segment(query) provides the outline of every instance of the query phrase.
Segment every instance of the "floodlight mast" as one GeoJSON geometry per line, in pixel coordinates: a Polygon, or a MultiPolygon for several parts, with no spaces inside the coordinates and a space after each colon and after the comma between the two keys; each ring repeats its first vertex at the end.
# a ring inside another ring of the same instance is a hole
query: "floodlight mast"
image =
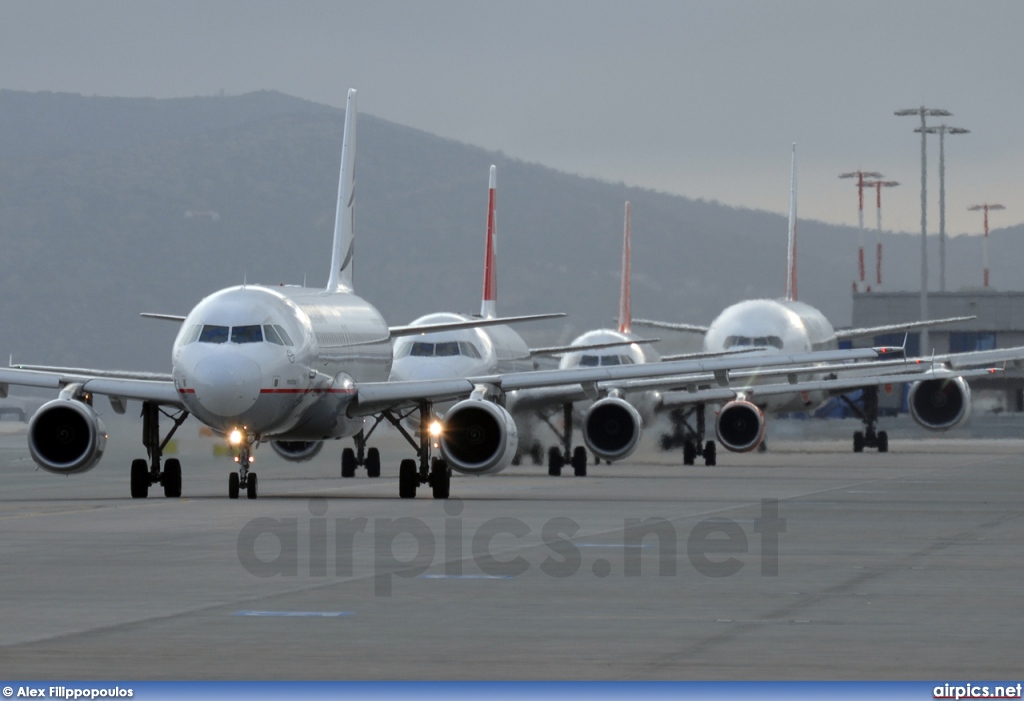
{"type": "MultiPolygon", "coordinates": [[[[921,137],[921,275],[920,314],[922,322],[928,319],[928,277],[927,254],[927,206],[926,133],[922,132],[921,137]]],[[[919,116],[922,129],[927,129],[926,116],[952,116],[951,112],[941,109],[935,109],[922,107],[900,110],[895,112],[895,116],[919,116]]],[[[925,353],[930,352],[928,327],[926,327],[921,330],[920,352],[925,353]]]]}
{"type": "MultiPolygon", "coordinates": [[[[862,289],[866,286],[865,279],[863,203],[863,198],[864,178],[881,178],[883,174],[876,172],[867,172],[859,170],[838,175],[839,179],[853,178],[857,178],[858,198],[858,219],[859,223],[858,250],[858,264],[859,282],[862,289]]],[[[857,281],[854,284],[854,290],[857,291],[858,287],[857,281]]]]}
{"type": "Polygon", "coordinates": [[[864,186],[874,186],[876,190],[876,209],[877,231],[876,260],[876,286],[881,288],[882,282],[882,220],[881,197],[881,191],[883,187],[894,187],[899,185],[900,183],[896,181],[865,181],[864,186]]]}
{"type": "MultiPolygon", "coordinates": [[[[945,196],[944,175],[945,171],[944,160],[944,138],[946,134],[961,134],[970,133],[968,129],[948,126],[944,124],[939,126],[927,127],[924,131],[930,134],[938,133],[940,137],[940,156],[939,167],[940,189],[939,201],[940,215],[940,282],[939,289],[941,293],[946,291],[945,275],[946,267],[945,245],[946,241],[945,216],[945,196]]],[[[920,132],[921,128],[915,128],[915,132],[920,132]]]]}
{"type": "Polygon", "coordinates": [[[984,210],[984,228],[983,251],[983,263],[984,267],[983,284],[985,288],[989,288],[989,268],[988,245],[989,223],[988,212],[1006,209],[1002,204],[990,204],[986,203],[979,205],[969,206],[968,211],[973,211],[984,210]]]}

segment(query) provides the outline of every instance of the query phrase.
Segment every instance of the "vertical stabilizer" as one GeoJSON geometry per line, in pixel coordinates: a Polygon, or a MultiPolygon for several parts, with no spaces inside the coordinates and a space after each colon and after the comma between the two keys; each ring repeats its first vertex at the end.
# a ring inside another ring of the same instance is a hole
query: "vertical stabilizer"
{"type": "Polygon", "coordinates": [[[791,181],[790,196],[788,241],[787,254],[786,300],[792,301],[797,299],[797,183],[796,146],[794,142],[792,149],[791,181]]]}
{"type": "Polygon", "coordinates": [[[491,164],[489,174],[489,189],[487,217],[483,292],[481,310],[481,317],[486,318],[494,318],[496,314],[496,297],[497,293],[496,272],[496,166],[491,164]]]}
{"type": "Polygon", "coordinates": [[[626,334],[631,332],[630,281],[631,256],[630,243],[630,201],[625,202],[624,237],[622,260],[622,274],[620,295],[619,320],[619,331],[626,334]]]}
{"type": "Polygon", "coordinates": [[[327,290],[331,292],[353,291],[354,235],[354,161],[356,134],[356,89],[350,89],[347,96],[338,195],[332,253],[331,270],[327,290]]]}

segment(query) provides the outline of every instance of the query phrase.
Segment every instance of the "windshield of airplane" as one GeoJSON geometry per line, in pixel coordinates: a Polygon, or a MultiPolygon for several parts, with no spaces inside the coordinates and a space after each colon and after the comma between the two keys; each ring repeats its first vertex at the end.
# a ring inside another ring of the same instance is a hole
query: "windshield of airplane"
{"type": "Polygon", "coordinates": [[[259,343],[265,341],[278,345],[292,346],[292,342],[284,328],[278,325],[248,325],[231,327],[215,325],[194,325],[182,343],[187,344],[195,342],[221,344],[229,341],[233,343],[259,343]]]}
{"type": "Polygon", "coordinates": [[[731,336],[726,339],[725,347],[729,348],[734,347],[773,347],[779,349],[783,349],[783,343],[781,338],[775,336],[757,337],[735,336],[731,336]]]}
{"type": "Polygon", "coordinates": [[[603,355],[585,354],[580,357],[579,366],[584,367],[610,366],[634,364],[634,360],[629,356],[623,355],[603,355]]]}
{"type": "Polygon", "coordinates": [[[435,343],[419,341],[403,343],[396,352],[396,358],[403,358],[408,356],[421,357],[445,357],[464,356],[478,359],[482,358],[480,351],[471,343],[464,341],[452,341],[435,343]]]}

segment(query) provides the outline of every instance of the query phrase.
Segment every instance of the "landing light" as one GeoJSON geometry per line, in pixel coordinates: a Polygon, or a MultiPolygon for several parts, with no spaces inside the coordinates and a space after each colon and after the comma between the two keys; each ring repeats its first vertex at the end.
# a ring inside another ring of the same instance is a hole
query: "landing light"
{"type": "Polygon", "coordinates": [[[237,429],[235,429],[230,432],[229,437],[229,442],[233,445],[240,445],[243,439],[243,435],[241,431],[237,429]]]}
{"type": "Polygon", "coordinates": [[[438,421],[433,421],[430,425],[428,430],[431,436],[435,438],[439,437],[441,434],[443,429],[442,424],[438,421]]]}

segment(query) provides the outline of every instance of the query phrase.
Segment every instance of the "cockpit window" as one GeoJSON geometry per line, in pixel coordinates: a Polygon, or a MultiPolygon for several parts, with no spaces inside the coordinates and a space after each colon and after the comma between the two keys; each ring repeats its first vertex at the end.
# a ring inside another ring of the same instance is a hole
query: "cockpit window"
{"type": "Polygon", "coordinates": [[[579,364],[582,367],[612,366],[633,364],[634,362],[630,356],[620,355],[597,355],[587,354],[581,356],[579,364]]]}
{"type": "Polygon", "coordinates": [[[395,352],[395,358],[403,358],[408,356],[421,357],[447,357],[464,356],[478,359],[482,358],[480,351],[471,343],[464,341],[454,341],[434,343],[418,341],[410,343],[404,343],[398,346],[395,352]]]}
{"type": "Polygon", "coordinates": [[[196,342],[198,339],[202,330],[202,325],[196,324],[191,327],[186,335],[183,340],[183,345],[185,345],[196,342]]]}
{"type": "Polygon", "coordinates": [[[278,325],[273,325],[272,328],[276,331],[280,338],[286,346],[292,346],[294,345],[287,332],[282,326],[278,325]]]}
{"type": "Polygon", "coordinates": [[[263,325],[263,331],[264,337],[266,341],[277,345],[285,345],[284,341],[273,325],[263,325]]]}
{"type": "Polygon", "coordinates": [[[229,327],[225,326],[204,325],[199,335],[199,342],[206,343],[227,343],[229,336],[229,327]]]}
{"type": "Polygon", "coordinates": [[[759,337],[731,336],[726,339],[725,345],[727,348],[736,347],[773,347],[779,349],[783,349],[783,343],[781,338],[775,336],[759,337]]]}
{"type": "Polygon", "coordinates": [[[245,343],[258,343],[263,341],[262,327],[259,325],[248,325],[244,326],[236,326],[231,328],[231,342],[240,344],[245,343]]]}

